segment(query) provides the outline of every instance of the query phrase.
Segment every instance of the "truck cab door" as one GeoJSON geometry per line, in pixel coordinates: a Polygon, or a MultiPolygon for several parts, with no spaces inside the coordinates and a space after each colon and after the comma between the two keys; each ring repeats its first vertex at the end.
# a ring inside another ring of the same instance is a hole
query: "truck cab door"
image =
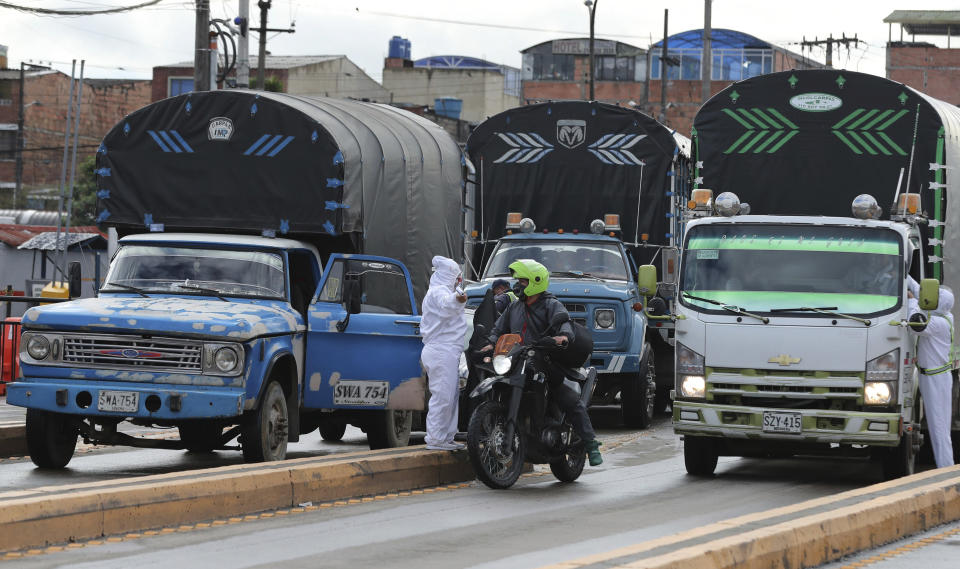
{"type": "Polygon", "coordinates": [[[386,257],[333,254],[328,263],[308,311],[308,326],[305,365],[304,406],[313,409],[384,409],[424,410],[425,405],[426,381],[420,363],[422,342],[419,331],[420,319],[415,302],[409,273],[403,263],[386,257]]]}

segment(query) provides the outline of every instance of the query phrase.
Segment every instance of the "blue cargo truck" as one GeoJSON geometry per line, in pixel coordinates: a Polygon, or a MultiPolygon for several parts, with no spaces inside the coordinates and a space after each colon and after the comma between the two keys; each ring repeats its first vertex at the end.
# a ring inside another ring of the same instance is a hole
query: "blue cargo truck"
{"type": "Polygon", "coordinates": [[[477,305],[495,279],[509,278],[508,265],[518,259],[535,259],[551,270],[549,290],[563,302],[573,319],[592,329],[595,350],[588,363],[599,373],[593,403],[620,405],[625,425],[646,428],[657,410],[668,405],[673,361],[669,320],[658,320],[651,326],[643,296],[657,292],[638,288],[638,266],[656,262],[677,243],[678,229],[674,215],[688,184],[689,165],[686,141],[656,121],[637,111],[597,102],[563,101],[530,105],[506,111],[479,124],[467,142],[467,152],[476,170],[475,206],[472,217],[477,282],[466,288],[470,304],[477,305]]]}
{"type": "Polygon", "coordinates": [[[284,459],[288,443],[317,428],[325,438],[340,438],[349,423],[366,431],[371,448],[407,445],[414,415],[425,408],[426,384],[420,363],[419,304],[428,282],[431,255],[444,254],[457,259],[462,248],[462,188],[466,163],[453,139],[433,123],[386,105],[244,91],[192,93],[158,102],[128,116],[108,133],[98,151],[99,215],[101,223],[122,235],[98,297],[31,309],[24,315],[21,356],[22,378],[10,385],[7,402],[27,408],[26,434],[31,457],[39,467],[60,468],[70,462],[78,437],[93,443],[208,451],[223,448],[235,437],[247,461],[284,459]],[[118,429],[122,422],[178,428],[179,440],[137,438],[118,429]]]}

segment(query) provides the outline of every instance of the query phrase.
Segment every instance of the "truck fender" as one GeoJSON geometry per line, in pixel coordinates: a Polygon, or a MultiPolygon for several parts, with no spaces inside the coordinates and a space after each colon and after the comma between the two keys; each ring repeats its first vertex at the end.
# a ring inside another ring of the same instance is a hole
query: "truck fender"
{"type": "Polygon", "coordinates": [[[296,368],[296,361],[292,353],[284,350],[276,352],[271,358],[261,379],[256,399],[252,409],[258,409],[263,399],[268,380],[273,377],[275,373],[280,374],[280,383],[285,392],[287,401],[289,428],[288,442],[295,442],[299,441],[300,403],[297,376],[299,372],[296,368]]]}
{"type": "Polygon", "coordinates": [[[643,350],[646,342],[647,320],[641,313],[633,311],[631,307],[628,310],[633,313],[632,326],[630,333],[630,343],[627,352],[633,354],[643,355],[643,350]]]}

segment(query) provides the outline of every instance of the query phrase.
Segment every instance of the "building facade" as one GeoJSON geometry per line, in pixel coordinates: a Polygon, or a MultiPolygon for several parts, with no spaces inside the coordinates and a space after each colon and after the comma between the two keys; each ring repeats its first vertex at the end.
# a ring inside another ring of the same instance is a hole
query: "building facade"
{"type": "Polygon", "coordinates": [[[931,96],[960,106],[960,44],[954,36],[960,34],[960,11],[896,10],[883,20],[890,28],[886,54],[886,78],[905,84],[931,96]],[[895,23],[899,25],[899,40],[893,40],[893,27],[895,23]],[[918,35],[930,41],[916,41],[918,35]],[[954,42],[958,43],[958,47],[951,47],[954,42]],[[911,37],[905,39],[904,32],[911,37]]]}
{"type": "MultiPolygon", "coordinates": [[[[379,102],[390,102],[389,93],[347,57],[343,55],[293,56],[267,55],[265,62],[265,83],[271,78],[279,81],[282,91],[290,94],[361,99],[379,102]]],[[[152,101],[157,101],[193,90],[193,61],[153,68],[152,101]]],[[[252,84],[257,80],[258,56],[250,55],[250,79],[252,84]]],[[[236,75],[234,70],[227,75],[227,84],[235,83],[236,75]]],[[[224,88],[222,81],[217,87],[224,88]]]]}

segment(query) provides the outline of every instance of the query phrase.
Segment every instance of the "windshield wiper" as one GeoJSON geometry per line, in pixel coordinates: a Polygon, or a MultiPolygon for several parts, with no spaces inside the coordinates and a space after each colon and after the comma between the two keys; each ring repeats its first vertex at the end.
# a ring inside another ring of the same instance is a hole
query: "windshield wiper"
{"type": "Polygon", "coordinates": [[[145,298],[149,298],[149,296],[141,289],[137,287],[114,282],[109,282],[105,285],[119,288],[124,290],[128,290],[136,293],[145,298]]]}
{"type": "Polygon", "coordinates": [[[208,294],[212,296],[215,296],[219,299],[225,302],[230,302],[222,296],[222,292],[215,289],[208,288],[196,286],[195,285],[179,284],[178,287],[179,288],[194,290],[208,294]]]}
{"type": "Polygon", "coordinates": [[[680,293],[685,297],[690,299],[709,303],[718,306],[727,311],[740,315],[745,315],[760,320],[765,324],[769,323],[769,318],[765,317],[745,311],[740,307],[701,297],[695,296],[684,291],[680,293]]]}
{"type": "Polygon", "coordinates": [[[551,271],[550,274],[552,275],[565,276],[572,276],[578,278],[589,278],[597,280],[604,280],[592,274],[580,271],[551,271]]]}
{"type": "Polygon", "coordinates": [[[785,312],[812,312],[835,316],[860,322],[867,326],[871,326],[871,322],[869,319],[865,319],[841,313],[835,311],[838,307],[795,307],[793,308],[782,308],[772,309],[768,312],[774,313],[785,312]]]}

